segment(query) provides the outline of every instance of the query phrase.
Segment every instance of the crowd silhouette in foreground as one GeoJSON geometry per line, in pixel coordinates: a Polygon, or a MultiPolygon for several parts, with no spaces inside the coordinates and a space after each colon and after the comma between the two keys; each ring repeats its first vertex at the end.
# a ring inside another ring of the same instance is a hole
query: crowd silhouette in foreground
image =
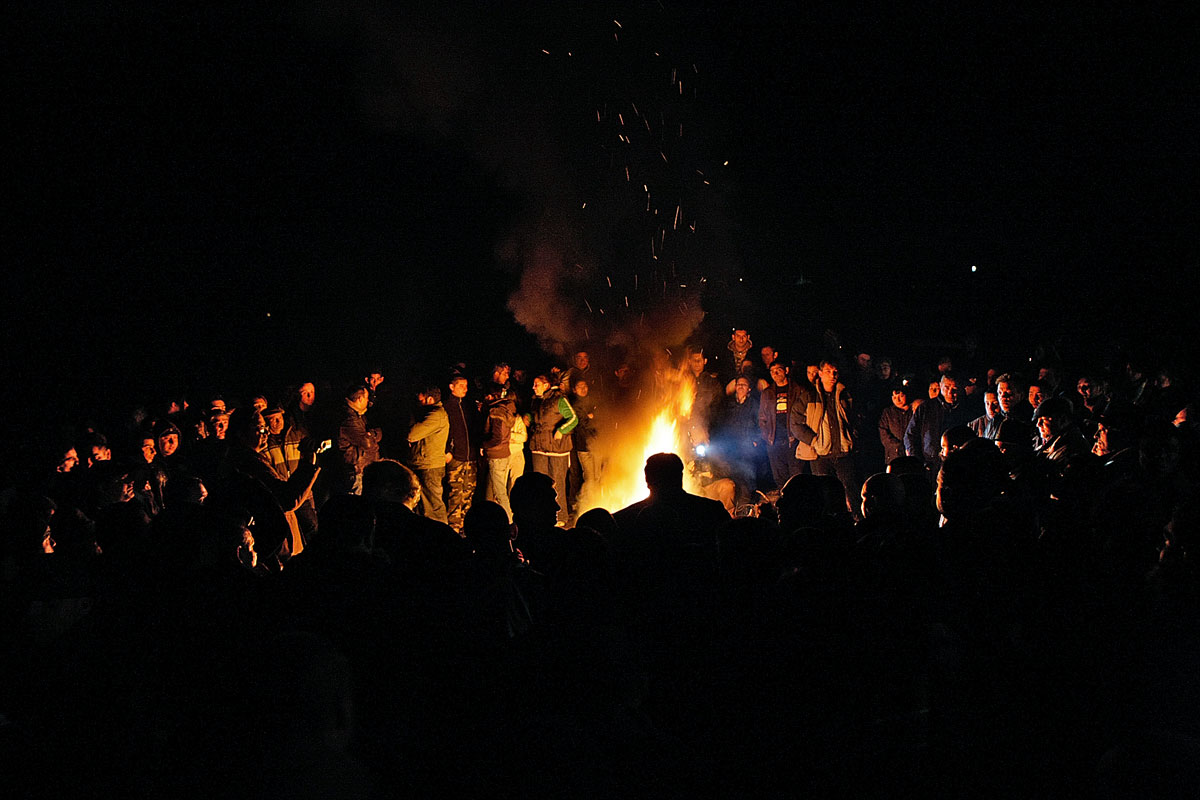
{"type": "Polygon", "coordinates": [[[304,382],[291,394],[141,407],[116,430],[79,420],[66,439],[13,452],[0,498],[3,666],[0,694],[0,752],[7,796],[493,797],[902,796],[920,791],[952,796],[1193,797],[1200,791],[1200,463],[1193,400],[1181,375],[1128,362],[1096,371],[1055,364],[956,372],[948,358],[924,373],[881,358],[789,360],[736,330],[716,370],[704,350],[593,366],[588,354],[538,376],[500,364],[476,378],[463,367],[400,398],[378,370],[339,394],[304,382]],[[682,385],[695,394],[687,452],[652,455],[643,468],[649,497],[624,508],[585,508],[579,499],[589,481],[605,481],[604,432],[682,385]]]}

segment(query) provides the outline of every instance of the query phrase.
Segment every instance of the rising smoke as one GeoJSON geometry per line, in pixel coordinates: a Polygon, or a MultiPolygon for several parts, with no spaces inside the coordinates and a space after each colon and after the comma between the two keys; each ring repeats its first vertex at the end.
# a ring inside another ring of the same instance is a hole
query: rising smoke
{"type": "Polygon", "coordinates": [[[506,303],[516,321],[536,336],[543,349],[559,358],[575,347],[618,348],[631,358],[683,344],[704,318],[700,303],[701,277],[731,268],[729,242],[713,241],[728,229],[696,151],[702,128],[694,111],[697,68],[684,55],[676,66],[663,45],[678,27],[658,9],[620,23],[606,13],[588,21],[586,11],[498,9],[471,13],[434,5],[415,11],[379,3],[323,0],[309,4],[304,19],[313,34],[333,43],[356,61],[356,94],[364,125],[372,129],[456,143],[520,203],[520,216],[494,248],[497,266],[517,274],[517,287],[506,303]]]}

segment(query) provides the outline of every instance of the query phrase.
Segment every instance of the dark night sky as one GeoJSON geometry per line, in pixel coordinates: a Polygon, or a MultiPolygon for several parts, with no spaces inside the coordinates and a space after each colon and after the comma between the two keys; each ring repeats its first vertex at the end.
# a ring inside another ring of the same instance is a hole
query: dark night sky
{"type": "Polygon", "coordinates": [[[516,357],[535,345],[512,321],[506,302],[539,252],[571,274],[549,293],[573,305],[561,317],[604,336],[703,287],[711,332],[738,321],[776,336],[791,327],[797,340],[834,326],[850,341],[895,350],[907,342],[974,340],[1008,353],[1063,336],[1085,349],[1119,338],[1183,352],[1198,329],[1194,313],[1167,323],[1161,312],[1190,310],[1197,261],[1200,109],[1193,23],[1138,10],[959,13],[951,3],[879,14],[845,8],[724,9],[664,3],[535,4],[516,11],[479,11],[470,5],[415,11],[404,4],[315,2],[228,11],[201,4],[34,4],[10,22],[9,209],[5,220],[9,393],[45,380],[60,394],[83,376],[103,392],[228,381],[241,374],[280,384],[302,370],[333,376],[373,359],[396,371],[451,358],[516,357]],[[670,264],[688,292],[653,293],[670,264]]]}

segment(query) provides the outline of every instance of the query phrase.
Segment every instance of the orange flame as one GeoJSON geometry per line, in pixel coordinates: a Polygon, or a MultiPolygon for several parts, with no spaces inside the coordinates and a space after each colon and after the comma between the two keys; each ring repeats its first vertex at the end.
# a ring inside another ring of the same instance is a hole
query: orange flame
{"type": "MultiPolygon", "coordinates": [[[[692,458],[692,434],[691,414],[696,392],[695,382],[690,372],[683,370],[671,376],[665,396],[652,411],[649,424],[617,432],[602,450],[602,469],[596,486],[585,486],[579,509],[581,513],[592,508],[601,507],[614,512],[648,496],[644,475],[645,462],[652,455],[665,452],[676,453],[687,464],[692,458]]],[[[685,469],[685,488],[693,492],[698,488],[685,469]]]]}

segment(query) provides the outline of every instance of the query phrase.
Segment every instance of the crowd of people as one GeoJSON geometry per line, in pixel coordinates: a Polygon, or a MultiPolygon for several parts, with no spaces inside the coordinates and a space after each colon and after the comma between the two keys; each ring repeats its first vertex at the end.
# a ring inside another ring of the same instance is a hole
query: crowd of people
{"type": "Polygon", "coordinates": [[[141,795],[370,796],[422,793],[656,795],[946,792],[1052,796],[1192,795],[1200,774],[1200,579],[1196,564],[1200,477],[1194,394],[1172,368],[1127,360],[1100,371],[1059,363],[922,367],[868,354],[793,359],[737,329],[723,347],[632,356],[582,351],[540,374],[497,362],[479,376],[457,363],[440,381],[398,381],[373,368],[340,393],[309,380],[275,396],[176,398],[138,408],[112,431],[88,421],[11,465],[0,498],[5,661],[0,700],[0,758],[25,765],[11,786],[26,794],[75,794],[103,787],[141,795]],[[612,471],[612,442],[681,392],[687,395],[678,452],[653,455],[643,466],[648,497],[618,509],[590,503],[612,471]]]}

